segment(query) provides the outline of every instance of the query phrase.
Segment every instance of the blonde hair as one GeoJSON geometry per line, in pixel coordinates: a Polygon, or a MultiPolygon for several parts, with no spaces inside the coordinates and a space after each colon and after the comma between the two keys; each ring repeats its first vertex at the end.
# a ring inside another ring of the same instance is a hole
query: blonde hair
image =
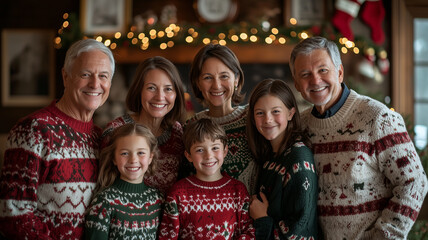
{"type": "Polygon", "coordinates": [[[137,123],[130,123],[119,127],[114,130],[107,147],[103,148],[100,155],[100,164],[96,193],[112,185],[117,178],[120,177],[120,172],[114,164],[116,145],[116,141],[120,138],[127,136],[134,135],[140,136],[146,139],[148,146],[149,144],[150,151],[153,155],[153,159],[147,170],[145,174],[152,175],[156,169],[157,165],[157,159],[159,154],[157,144],[157,139],[147,127],[137,123]]]}

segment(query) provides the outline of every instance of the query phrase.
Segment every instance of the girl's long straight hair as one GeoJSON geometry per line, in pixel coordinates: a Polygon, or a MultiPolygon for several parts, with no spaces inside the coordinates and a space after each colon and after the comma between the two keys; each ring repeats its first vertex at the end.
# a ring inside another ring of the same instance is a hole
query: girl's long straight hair
{"type": "Polygon", "coordinates": [[[285,130],[285,134],[280,147],[276,154],[280,154],[293,145],[297,141],[302,141],[306,146],[311,147],[310,141],[305,131],[302,130],[302,127],[299,113],[297,103],[292,91],[284,81],[277,79],[265,79],[258,84],[254,89],[251,94],[249,102],[249,107],[247,121],[247,135],[250,148],[256,160],[261,164],[263,160],[263,158],[270,155],[272,151],[270,141],[266,140],[264,136],[260,134],[255,125],[254,110],[255,105],[260,98],[264,96],[269,95],[276,97],[281,100],[288,109],[295,108],[295,113],[292,119],[289,121],[285,130]]]}

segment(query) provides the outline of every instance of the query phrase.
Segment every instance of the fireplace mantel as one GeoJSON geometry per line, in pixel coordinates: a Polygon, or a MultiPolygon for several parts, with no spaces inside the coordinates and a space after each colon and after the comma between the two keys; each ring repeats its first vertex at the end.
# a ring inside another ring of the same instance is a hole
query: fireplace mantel
{"type": "MultiPolygon", "coordinates": [[[[162,56],[172,61],[172,62],[182,64],[191,63],[195,55],[202,46],[189,46],[179,45],[165,50],[157,49],[142,50],[137,48],[118,48],[113,51],[117,63],[122,64],[138,63],[143,61],[147,58],[155,56],[162,56]]],[[[261,45],[252,44],[244,45],[227,45],[237,56],[241,64],[242,63],[288,63],[290,55],[294,45],[285,45],[275,44],[269,45],[265,44],[261,45]]]]}

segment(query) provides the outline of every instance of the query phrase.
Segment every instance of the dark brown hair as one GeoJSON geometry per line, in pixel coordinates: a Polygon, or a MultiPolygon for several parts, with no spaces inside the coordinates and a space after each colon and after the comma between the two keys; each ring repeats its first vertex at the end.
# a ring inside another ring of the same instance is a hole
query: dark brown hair
{"type": "Polygon", "coordinates": [[[203,64],[209,58],[214,57],[218,59],[226,65],[234,74],[235,78],[239,78],[238,81],[237,90],[233,92],[232,101],[234,104],[238,104],[242,102],[245,97],[245,94],[241,92],[244,82],[244,74],[239,62],[236,56],[228,47],[217,44],[208,44],[199,50],[194,59],[191,66],[190,75],[190,79],[193,92],[195,96],[199,102],[204,103],[205,100],[198,86],[199,77],[200,77],[203,64]]]}
{"type": "Polygon", "coordinates": [[[292,119],[289,121],[285,130],[285,135],[281,143],[280,148],[276,154],[280,154],[293,145],[297,141],[301,141],[307,145],[305,146],[311,147],[311,144],[307,135],[302,129],[298,107],[293,93],[289,87],[284,81],[276,79],[265,79],[257,84],[250,96],[247,123],[247,134],[249,146],[257,161],[262,161],[263,157],[267,157],[272,150],[271,143],[260,134],[255,125],[254,110],[255,105],[260,98],[267,95],[274,96],[281,100],[288,109],[296,108],[292,119]]]}
{"type": "Polygon", "coordinates": [[[227,136],[223,128],[212,120],[210,119],[202,118],[191,122],[187,124],[184,130],[183,136],[183,140],[186,153],[190,153],[191,146],[196,142],[203,142],[207,138],[213,141],[220,140],[226,148],[227,144],[227,136]]]}
{"type": "Polygon", "coordinates": [[[174,106],[170,112],[166,114],[166,115],[162,121],[161,125],[164,129],[168,129],[171,126],[177,121],[183,123],[185,120],[186,113],[185,108],[184,89],[183,84],[177,69],[174,64],[165,58],[158,56],[147,59],[138,66],[135,74],[134,79],[129,89],[126,99],[126,105],[129,110],[136,113],[140,113],[142,109],[141,98],[141,94],[144,84],[146,75],[150,70],[157,69],[163,70],[169,77],[173,85],[176,95],[174,106]]]}

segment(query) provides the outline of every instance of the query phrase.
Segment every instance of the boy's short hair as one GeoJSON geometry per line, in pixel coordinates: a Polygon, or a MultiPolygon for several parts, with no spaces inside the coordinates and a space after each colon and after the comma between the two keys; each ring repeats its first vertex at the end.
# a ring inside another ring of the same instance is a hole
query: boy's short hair
{"type": "Polygon", "coordinates": [[[183,137],[184,144],[186,152],[190,153],[190,149],[192,145],[196,142],[203,142],[207,138],[213,141],[220,140],[225,147],[227,144],[227,136],[224,130],[221,126],[210,119],[202,118],[203,119],[198,119],[187,124],[184,130],[183,137]]]}

